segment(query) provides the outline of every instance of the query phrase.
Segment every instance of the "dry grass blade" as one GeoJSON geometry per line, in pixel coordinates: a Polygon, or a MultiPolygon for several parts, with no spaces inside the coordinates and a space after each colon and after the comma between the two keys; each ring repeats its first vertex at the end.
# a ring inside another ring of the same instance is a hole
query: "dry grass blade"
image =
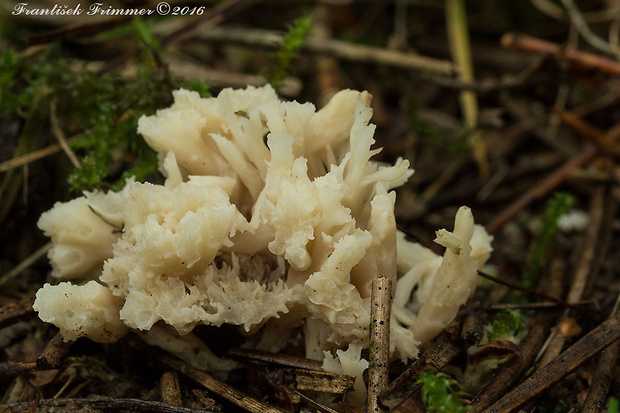
{"type": "Polygon", "coordinates": [[[53,99],[50,105],[50,120],[52,131],[58,142],[65,153],[75,168],[80,168],[80,163],[77,157],[73,151],[68,144],[67,139],[59,123],[58,117],[57,116],[56,103],[53,99]]]}
{"type": "MultiPolygon", "coordinates": [[[[449,0],[446,4],[446,13],[449,39],[453,58],[460,72],[460,79],[464,82],[474,82],[474,74],[471,53],[471,47],[468,30],[465,0],[449,0]]],[[[464,116],[465,125],[471,132],[469,138],[481,177],[486,178],[490,173],[487,155],[487,150],[481,133],[477,128],[478,124],[479,110],[477,97],[474,92],[466,90],[461,90],[460,95],[461,110],[464,116]]]]}
{"type": "MultiPolygon", "coordinates": [[[[39,136],[45,126],[44,120],[47,118],[48,104],[50,97],[50,90],[44,85],[37,90],[37,93],[20,137],[18,145],[14,153],[14,158],[33,151],[36,147],[39,136]]],[[[0,187],[0,199],[3,201],[0,204],[0,224],[4,221],[10,210],[26,178],[26,169],[22,171],[10,169],[5,176],[0,187]]]]}
{"type": "Polygon", "coordinates": [[[320,412],[327,413],[339,413],[338,411],[331,408],[320,403],[319,403],[303,394],[297,391],[296,390],[296,395],[302,400],[309,405],[316,409],[320,412]]]}
{"type": "Polygon", "coordinates": [[[41,159],[47,156],[54,154],[62,149],[60,144],[54,144],[44,148],[36,151],[12,158],[12,159],[0,163],[0,173],[8,171],[15,168],[19,167],[36,160],[41,159]]]}
{"type": "Polygon", "coordinates": [[[322,363],[314,360],[296,357],[288,355],[243,348],[230,348],[226,354],[230,357],[234,357],[251,361],[258,362],[267,363],[282,366],[294,367],[300,369],[305,369],[317,371],[323,371],[322,363]]]}
{"type": "Polygon", "coordinates": [[[48,243],[41,247],[15,267],[0,278],[0,286],[4,284],[18,275],[23,271],[29,267],[34,263],[44,256],[52,247],[52,243],[48,241],[48,243]]]}

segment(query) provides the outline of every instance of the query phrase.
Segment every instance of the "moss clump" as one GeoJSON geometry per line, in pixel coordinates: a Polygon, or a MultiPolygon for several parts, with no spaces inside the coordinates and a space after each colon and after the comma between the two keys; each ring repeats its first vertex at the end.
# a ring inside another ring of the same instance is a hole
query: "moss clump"
{"type": "Polygon", "coordinates": [[[305,16],[297,19],[293,22],[284,38],[284,42],[274,57],[274,65],[267,77],[270,84],[276,89],[280,87],[286,75],[289,73],[292,61],[299,56],[299,51],[304,39],[310,31],[312,24],[312,16],[305,16]]]}
{"type": "Polygon", "coordinates": [[[457,390],[458,384],[451,376],[441,372],[436,373],[429,370],[421,374],[418,383],[422,384],[422,399],[428,413],[457,413],[474,412],[473,407],[464,405],[462,398],[467,394],[457,390]]]}

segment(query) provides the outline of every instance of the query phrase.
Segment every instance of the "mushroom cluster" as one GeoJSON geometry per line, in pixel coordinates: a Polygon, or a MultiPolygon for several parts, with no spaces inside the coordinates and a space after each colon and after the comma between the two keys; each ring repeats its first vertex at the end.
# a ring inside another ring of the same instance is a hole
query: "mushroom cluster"
{"type": "Polygon", "coordinates": [[[128,181],[122,192],[86,192],[81,198],[57,204],[40,218],[39,226],[54,243],[49,255],[55,278],[71,280],[40,288],[34,306],[41,319],[59,327],[66,341],[86,336],[96,341],[114,342],[130,329],[171,334],[170,340],[182,340],[198,324],[239,326],[255,348],[277,352],[303,332],[307,357],[326,361],[326,368],[339,369],[338,357],[352,353],[359,371],[360,349],[368,346],[371,282],[380,275],[392,280],[395,288],[391,328],[391,355],[404,359],[416,357],[419,345],[435,337],[454,317],[458,309],[472,294],[477,280],[476,270],[489,258],[491,238],[474,221],[470,210],[463,206],[456,215],[454,232],[438,231],[437,242],[447,248],[443,257],[407,239],[395,228],[393,188],[403,185],[413,172],[407,160],[400,159],[392,166],[372,161],[375,126],[369,123],[372,113],[369,93],[344,89],[318,112],[312,104],[280,101],[271,86],[238,90],[226,89],[214,98],[201,98],[196,92],[176,90],[173,105],[139,121],[139,131],[160,157],[160,169],[166,179],[164,185],[128,181]],[[174,327],[173,335],[164,326],[174,327]]]}

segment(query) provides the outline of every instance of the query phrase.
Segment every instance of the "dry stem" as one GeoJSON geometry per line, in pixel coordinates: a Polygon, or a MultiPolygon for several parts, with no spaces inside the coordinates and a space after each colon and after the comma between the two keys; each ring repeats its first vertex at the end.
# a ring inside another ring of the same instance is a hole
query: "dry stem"
{"type": "Polygon", "coordinates": [[[387,388],[389,379],[389,358],[390,336],[390,319],[392,299],[392,285],[391,280],[385,277],[375,278],[372,282],[371,305],[370,343],[368,387],[368,394],[367,411],[380,413],[386,411],[380,404],[378,399],[380,394],[387,388]]]}
{"type": "MultiPolygon", "coordinates": [[[[454,65],[450,62],[427,57],[412,53],[408,53],[376,47],[371,47],[333,39],[325,39],[309,36],[305,40],[301,48],[310,52],[327,54],[342,59],[360,62],[382,64],[406,69],[426,71],[437,74],[453,75],[458,72],[454,65]]],[[[228,27],[214,27],[200,35],[200,40],[215,42],[225,42],[229,44],[241,44],[247,46],[274,49],[282,45],[284,40],[283,35],[278,32],[265,30],[228,27]]]]}

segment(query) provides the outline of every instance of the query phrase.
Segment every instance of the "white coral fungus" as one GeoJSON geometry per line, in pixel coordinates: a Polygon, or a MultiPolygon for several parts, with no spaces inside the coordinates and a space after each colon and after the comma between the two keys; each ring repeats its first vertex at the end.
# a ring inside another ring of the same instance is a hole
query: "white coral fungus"
{"type": "Polygon", "coordinates": [[[84,336],[100,341],[114,341],[130,329],[148,330],[160,321],[186,335],[198,324],[235,324],[250,334],[278,331],[278,335],[259,338],[255,345],[272,351],[283,347],[291,333],[303,325],[307,356],[324,359],[324,352],[353,346],[359,359],[359,349],[368,345],[371,281],[379,275],[390,278],[396,286],[393,313],[391,349],[394,357],[415,358],[420,343],[432,339],[454,316],[476,286],[476,267],[484,264],[490,251],[490,239],[481,228],[474,229],[473,218],[467,207],[458,211],[455,232],[439,231],[437,241],[448,249],[443,258],[397,234],[394,216],[395,194],[390,190],[405,183],[413,172],[405,159],[388,166],[372,161],[375,125],[369,124],[372,113],[369,93],[344,89],[318,112],[312,104],[280,101],[270,86],[240,90],[225,89],[215,98],[203,99],[196,93],[185,90],[174,91],[174,104],[152,116],[140,118],[139,131],[159,154],[166,185],[129,182],[120,193],[87,193],[82,198],[56,206],[41,217],[39,225],[55,244],[49,256],[57,278],[99,278],[84,285],[45,285],[38,293],[35,308],[42,319],[58,326],[66,340],[84,336]],[[89,296],[97,298],[86,306],[89,296]],[[70,307],[73,315],[65,317],[70,307]]]}

